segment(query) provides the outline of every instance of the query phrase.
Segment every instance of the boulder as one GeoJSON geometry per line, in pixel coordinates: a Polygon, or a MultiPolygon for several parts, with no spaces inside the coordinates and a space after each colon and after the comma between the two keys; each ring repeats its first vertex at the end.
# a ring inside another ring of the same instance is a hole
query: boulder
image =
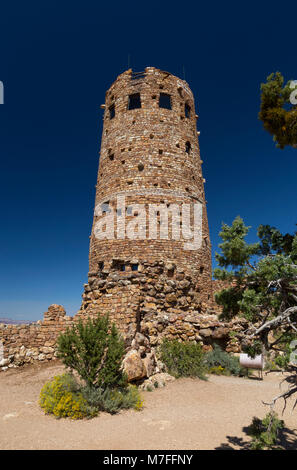
{"type": "Polygon", "coordinates": [[[200,329],[199,333],[201,337],[208,337],[212,336],[212,332],[213,333],[211,329],[209,328],[202,328],[204,329],[200,329]]]}
{"type": "Polygon", "coordinates": [[[218,339],[224,338],[228,337],[229,333],[229,329],[224,327],[218,327],[217,329],[216,327],[213,333],[213,338],[218,339]]]}
{"type": "Polygon", "coordinates": [[[140,389],[145,390],[151,391],[155,388],[164,387],[167,383],[175,380],[175,377],[172,376],[167,373],[157,373],[152,376],[146,380],[140,385],[140,389]]]}
{"type": "Polygon", "coordinates": [[[123,361],[123,370],[126,372],[128,379],[129,382],[142,379],[142,378],[146,377],[146,369],[142,360],[137,350],[133,349],[132,348],[126,355],[123,361]]]}
{"type": "Polygon", "coordinates": [[[150,352],[152,353],[148,353],[143,360],[142,359],[146,372],[146,376],[149,377],[153,375],[155,371],[156,366],[156,362],[154,353],[150,352]]]}

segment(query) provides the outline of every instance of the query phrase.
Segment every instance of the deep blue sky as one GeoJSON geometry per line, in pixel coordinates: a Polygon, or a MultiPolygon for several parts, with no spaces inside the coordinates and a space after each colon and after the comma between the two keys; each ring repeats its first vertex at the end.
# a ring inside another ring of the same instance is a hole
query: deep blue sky
{"type": "Polygon", "coordinates": [[[5,85],[5,104],[0,106],[1,203],[0,260],[0,316],[6,315],[18,319],[38,319],[51,303],[61,303],[71,315],[79,308],[83,283],[87,280],[89,235],[91,227],[102,123],[100,104],[104,102],[105,91],[119,74],[127,68],[128,53],[133,71],[141,71],[146,66],[154,66],[170,72],[183,78],[183,65],[186,72],[186,79],[194,93],[199,118],[200,141],[213,252],[217,249],[219,231],[222,221],[229,223],[239,214],[253,227],[249,240],[255,240],[256,227],[261,223],[273,224],[283,231],[294,231],[296,221],[296,195],[297,151],[292,149],[278,150],[258,119],[260,84],[269,73],[280,70],[287,79],[297,79],[296,54],[296,4],[266,1],[248,2],[138,2],[63,1],[2,2],[0,16],[0,79],[5,85]]]}

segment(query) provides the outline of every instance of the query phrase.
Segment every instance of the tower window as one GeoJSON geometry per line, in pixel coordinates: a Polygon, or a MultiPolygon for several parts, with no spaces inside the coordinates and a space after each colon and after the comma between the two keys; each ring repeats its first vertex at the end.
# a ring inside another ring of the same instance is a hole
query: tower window
{"type": "Polygon", "coordinates": [[[109,114],[110,120],[114,118],[115,116],[115,106],[113,103],[109,108],[109,114]]]}
{"type": "Polygon", "coordinates": [[[125,264],[123,264],[120,266],[120,270],[123,272],[125,272],[126,268],[125,264]]]}
{"type": "Polygon", "coordinates": [[[128,109],[130,110],[134,109],[141,108],[141,104],[140,93],[137,93],[129,95],[128,105],[128,109]]]}
{"type": "Polygon", "coordinates": [[[104,266],[104,262],[102,261],[100,261],[98,265],[99,269],[99,270],[103,270],[104,266]]]}
{"type": "Polygon", "coordinates": [[[190,118],[191,110],[191,108],[186,102],[185,107],[185,116],[186,118],[190,118]]]}
{"type": "Polygon", "coordinates": [[[138,269],[139,265],[135,263],[136,264],[131,264],[131,270],[134,271],[138,271],[138,269]]]}
{"type": "Polygon", "coordinates": [[[186,144],[186,153],[190,154],[191,149],[191,145],[189,141],[187,141],[186,144]]]}
{"type": "Polygon", "coordinates": [[[171,102],[171,96],[168,94],[164,93],[160,93],[159,102],[159,107],[171,110],[172,109],[171,102]]]}

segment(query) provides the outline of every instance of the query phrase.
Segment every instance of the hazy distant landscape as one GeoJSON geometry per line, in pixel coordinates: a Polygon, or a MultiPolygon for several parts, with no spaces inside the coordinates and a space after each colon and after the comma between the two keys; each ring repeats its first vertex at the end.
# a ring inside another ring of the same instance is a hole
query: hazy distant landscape
{"type": "Polygon", "coordinates": [[[0,323],[9,324],[25,324],[32,323],[32,321],[24,320],[14,320],[10,318],[2,316],[0,316],[0,323]]]}

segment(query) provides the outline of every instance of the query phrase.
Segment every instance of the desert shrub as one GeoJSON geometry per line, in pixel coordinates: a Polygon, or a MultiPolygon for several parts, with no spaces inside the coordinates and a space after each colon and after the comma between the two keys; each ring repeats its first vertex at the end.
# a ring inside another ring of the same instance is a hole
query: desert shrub
{"type": "Polygon", "coordinates": [[[282,369],[287,369],[288,365],[290,361],[290,354],[288,353],[284,353],[286,354],[278,355],[275,359],[275,361],[274,361],[277,366],[282,369]]]}
{"type": "Polygon", "coordinates": [[[264,370],[269,371],[278,371],[280,368],[280,366],[276,364],[275,358],[274,360],[269,358],[270,357],[266,357],[265,361],[264,370]]]}
{"type": "Polygon", "coordinates": [[[230,354],[222,350],[218,345],[214,345],[213,350],[205,354],[204,362],[207,368],[210,372],[217,373],[219,372],[225,375],[234,375],[238,376],[246,374],[245,370],[240,366],[239,360],[237,357],[230,354]]]}
{"type": "Polygon", "coordinates": [[[160,346],[159,352],[161,361],[166,365],[169,374],[170,374],[177,378],[180,377],[198,377],[205,380],[205,368],[203,362],[203,357],[204,355],[200,344],[192,342],[180,342],[177,340],[169,340],[165,338],[160,346]]]}
{"type": "Polygon", "coordinates": [[[143,403],[138,388],[135,386],[130,385],[126,388],[122,389],[104,389],[91,387],[87,386],[82,389],[82,394],[88,405],[91,414],[93,410],[104,411],[113,414],[117,413],[119,410],[133,408],[138,411],[142,409],[143,403]]]}
{"type": "Polygon", "coordinates": [[[268,450],[277,449],[277,444],[279,432],[284,426],[284,422],[280,420],[275,412],[271,412],[266,415],[264,419],[262,420],[254,416],[252,423],[249,427],[247,433],[252,437],[251,446],[251,450],[268,450]]]}
{"type": "Polygon", "coordinates": [[[87,402],[79,390],[79,387],[72,375],[68,374],[64,374],[59,376],[55,376],[52,380],[46,383],[41,390],[39,403],[42,409],[48,414],[53,414],[56,418],[69,417],[72,419],[79,419],[91,416],[87,406],[87,402]]]}
{"type": "Polygon", "coordinates": [[[122,359],[125,352],[123,339],[122,341],[114,324],[110,325],[108,316],[98,316],[93,319],[88,318],[85,322],[81,320],[70,329],[68,328],[65,333],[61,334],[58,339],[58,356],[69,370],[75,370],[88,387],[100,388],[104,390],[108,388],[112,389],[116,387],[122,388],[127,386],[127,379],[121,368],[122,359]]]}

